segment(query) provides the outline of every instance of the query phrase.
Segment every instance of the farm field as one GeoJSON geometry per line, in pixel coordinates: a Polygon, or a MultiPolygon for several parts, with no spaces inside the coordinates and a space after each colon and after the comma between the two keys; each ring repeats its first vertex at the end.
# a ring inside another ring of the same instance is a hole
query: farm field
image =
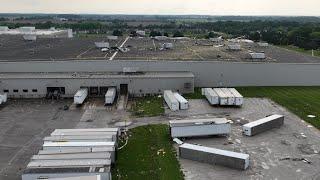
{"type": "Polygon", "coordinates": [[[269,98],[287,109],[314,126],[320,130],[320,87],[244,87],[236,89],[246,97],[264,97],[269,98]],[[314,118],[309,118],[308,115],[312,115],[317,116],[314,118]]]}
{"type": "Polygon", "coordinates": [[[112,173],[113,177],[112,179],[120,180],[124,180],[128,179],[133,180],[146,180],[150,179],[157,180],[183,180],[183,175],[180,170],[180,166],[178,161],[176,157],[176,154],[169,136],[169,127],[166,125],[148,125],[146,126],[141,126],[133,129],[129,131],[129,137],[128,144],[122,149],[118,151],[118,159],[112,173]]]}

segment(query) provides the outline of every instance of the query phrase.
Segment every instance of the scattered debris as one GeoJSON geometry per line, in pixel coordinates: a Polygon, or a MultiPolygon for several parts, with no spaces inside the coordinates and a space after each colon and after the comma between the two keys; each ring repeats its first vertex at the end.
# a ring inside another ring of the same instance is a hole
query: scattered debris
{"type": "Polygon", "coordinates": [[[63,110],[67,111],[68,109],[69,111],[69,106],[67,105],[66,104],[63,108],[63,110]]]}
{"type": "Polygon", "coordinates": [[[161,155],[164,156],[166,152],[165,153],[164,149],[160,149],[157,151],[157,155],[161,155]]]}
{"type": "Polygon", "coordinates": [[[279,161],[289,160],[294,161],[301,161],[308,164],[312,164],[312,162],[305,158],[294,158],[287,157],[279,159],[279,161]]]}
{"type": "Polygon", "coordinates": [[[287,140],[281,140],[281,144],[287,145],[291,145],[291,142],[287,140]]]}
{"type": "Polygon", "coordinates": [[[173,141],[177,143],[179,145],[183,144],[183,143],[180,139],[176,138],[174,138],[173,141]]]}
{"type": "Polygon", "coordinates": [[[318,154],[319,152],[319,151],[315,149],[314,145],[310,144],[298,144],[297,147],[301,152],[305,154],[310,154],[308,155],[313,154],[318,154]]]}

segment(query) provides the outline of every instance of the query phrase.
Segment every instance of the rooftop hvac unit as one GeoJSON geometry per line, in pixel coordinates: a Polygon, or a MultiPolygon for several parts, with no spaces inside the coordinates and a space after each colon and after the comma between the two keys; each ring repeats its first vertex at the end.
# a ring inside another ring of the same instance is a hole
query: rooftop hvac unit
{"type": "Polygon", "coordinates": [[[164,43],[163,46],[164,49],[173,49],[173,43],[164,43]]]}
{"type": "Polygon", "coordinates": [[[118,40],[118,36],[107,36],[107,39],[110,40],[118,40]]]}
{"type": "Polygon", "coordinates": [[[95,46],[98,48],[109,48],[110,46],[111,45],[107,42],[95,42],[95,46]]]}
{"type": "Polygon", "coordinates": [[[141,30],[137,30],[136,33],[137,35],[141,36],[145,36],[146,34],[146,32],[141,30]]]}
{"type": "Polygon", "coordinates": [[[263,47],[268,47],[270,45],[268,43],[264,43],[260,42],[256,44],[258,44],[258,46],[263,47]]]}
{"type": "Polygon", "coordinates": [[[213,42],[217,42],[216,43],[222,42],[223,38],[222,40],[222,36],[215,38],[210,38],[209,40],[213,42]]]}
{"type": "Polygon", "coordinates": [[[160,41],[168,40],[170,38],[166,36],[155,36],[154,39],[160,41]]]}
{"type": "Polygon", "coordinates": [[[249,54],[252,60],[253,59],[265,59],[266,58],[265,53],[249,53],[249,54]]]}
{"type": "Polygon", "coordinates": [[[25,34],[27,35],[23,35],[23,39],[27,41],[36,41],[37,37],[35,34],[25,34]]]}
{"type": "Polygon", "coordinates": [[[8,31],[10,29],[6,26],[0,26],[0,31],[8,31]]]}
{"type": "Polygon", "coordinates": [[[240,44],[232,44],[228,45],[228,50],[235,50],[233,51],[241,50],[241,48],[240,44]]]}

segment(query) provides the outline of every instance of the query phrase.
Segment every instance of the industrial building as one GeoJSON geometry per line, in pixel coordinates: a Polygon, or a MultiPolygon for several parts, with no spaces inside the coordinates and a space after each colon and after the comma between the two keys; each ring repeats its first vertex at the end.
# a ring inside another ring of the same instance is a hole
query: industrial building
{"type": "Polygon", "coordinates": [[[51,93],[58,91],[60,97],[73,97],[80,88],[87,88],[89,92],[89,97],[104,97],[109,87],[116,87],[120,94],[128,94],[132,96],[142,96],[147,95],[162,94],[165,89],[170,89],[184,93],[191,93],[194,89],[194,75],[189,72],[158,72],[116,73],[110,73],[106,72],[104,73],[8,73],[0,75],[1,82],[0,85],[0,91],[8,94],[8,98],[41,98],[46,97],[51,93]]]}

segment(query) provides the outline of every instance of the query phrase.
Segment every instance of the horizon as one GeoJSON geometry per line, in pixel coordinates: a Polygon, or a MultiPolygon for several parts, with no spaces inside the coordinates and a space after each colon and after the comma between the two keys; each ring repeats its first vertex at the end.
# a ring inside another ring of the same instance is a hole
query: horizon
{"type": "Polygon", "coordinates": [[[302,2],[298,0],[285,0],[281,1],[271,0],[260,0],[259,2],[254,0],[227,0],[223,1],[215,0],[190,0],[186,1],[180,0],[163,0],[159,2],[152,2],[148,0],[137,0],[133,2],[126,0],[120,0],[115,3],[108,0],[92,0],[89,2],[85,0],[71,0],[67,2],[60,0],[48,0],[44,1],[38,0],[26,0],[22,2],[18,0],[12,0],[9,2],[5,2],[5,0],[0,0],[2,5],[0,8],[0,13],[39,14],[75,14],[118,15],[193,15],[216,16],[315,16],[319,17],[320,13],[317,7],[320,7],[320,2],[316,0],[310,0],[306,2],[302,2]]]}

